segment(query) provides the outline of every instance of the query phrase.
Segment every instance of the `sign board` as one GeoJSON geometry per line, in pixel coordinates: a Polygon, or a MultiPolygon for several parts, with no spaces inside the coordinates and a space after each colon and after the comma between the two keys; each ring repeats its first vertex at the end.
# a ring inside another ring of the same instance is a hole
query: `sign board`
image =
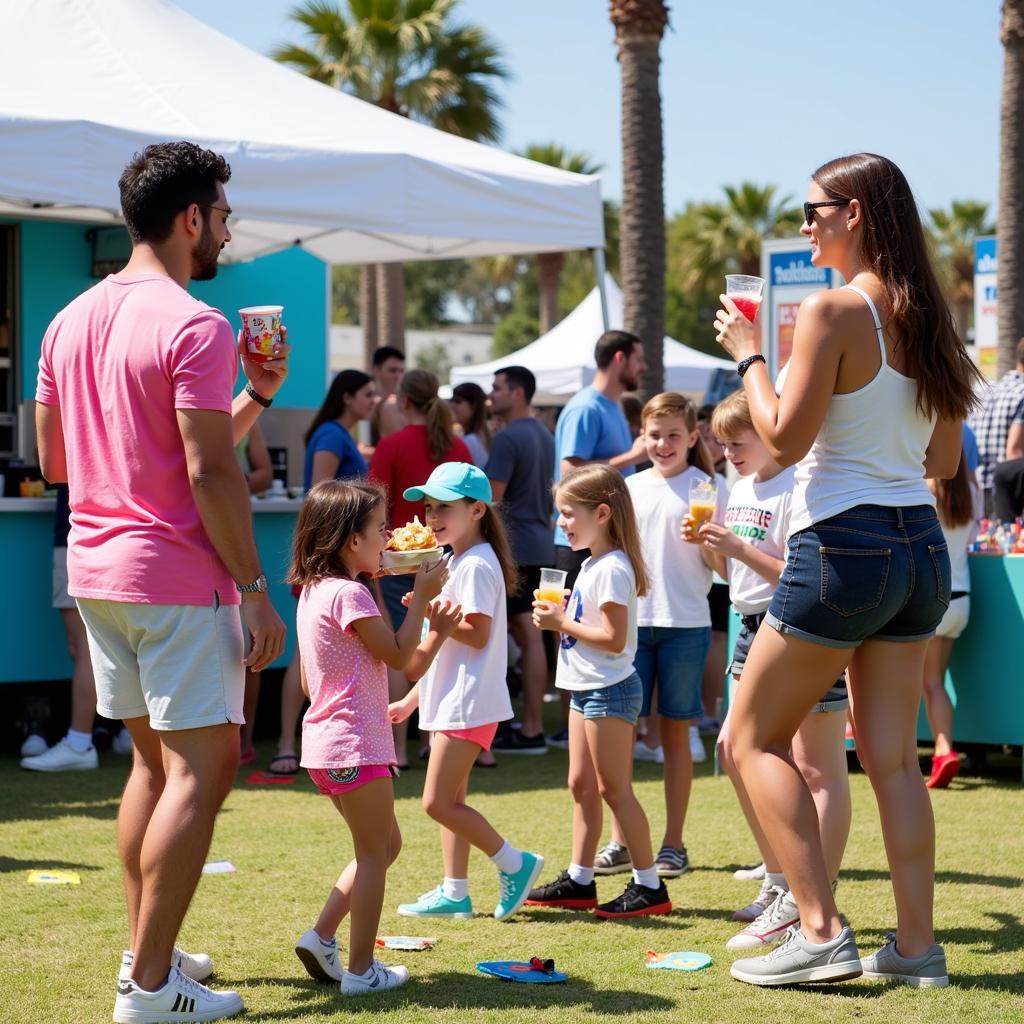
{"type": "Polygon", "coordinates": [[[988,377],[994,377],[996,372],[996,357],[998,345],[998,299],[996,278],[997,272],[997,241],[994,236],[976,238],[975,242],[974,265],[974,340],[979,365],[988,377]]]}
{"type": "Polygon", "coordinates": [[[802,238],[763,241],[761,249],[761,274],[766,279],[765,294],[761,309],[761,327],[764,339],[762,350],[765,354],[772,380],[789,359],[792,349],[793,333],[800,304],[806,297],[823,288],[839,287],[843,283],[841,275],[833,269],[815,267],[811,261],[811,250],[808,240],[802,238]]]}

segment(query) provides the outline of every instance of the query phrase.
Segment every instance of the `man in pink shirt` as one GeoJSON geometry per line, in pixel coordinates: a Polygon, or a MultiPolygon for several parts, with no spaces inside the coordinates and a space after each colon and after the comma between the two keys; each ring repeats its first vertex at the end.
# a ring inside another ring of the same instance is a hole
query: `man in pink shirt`
{"type": "Polygon", "coordinates": [[[233,449],[286,378],[286,345],[270,363],[251,363],[223,315],[187,294],[188,281],[213,278],[221,248],[230,240],[225,186],[231,170],[223,158],[188,142],[153,145],[134,157],[120,178],[121,205],[134,248],[127,267],[77,298],[54,318],[42,342],[36,398],[40,462],[46,480],[69,482],[71,514],[68,563],[69,593],[76,599],[88,632],[100,714],[125,720],[134,744],[134,765],[120,805],[118,836],[128,907],[130,938],[119,979],[113,1020],[215,1020],[241,1011],[243,1003],[235,992],[213,992],[198,983],[213,971],[209,956],[185,954],[174,945],[208,851],[216,814],[232,783],[238,757],[245,665],[259,671],[282,653],[285,629],[269,600],[252,529],[248,490],[233,449]],[[238,353],[249,383],[233,401],[238,353]]]}

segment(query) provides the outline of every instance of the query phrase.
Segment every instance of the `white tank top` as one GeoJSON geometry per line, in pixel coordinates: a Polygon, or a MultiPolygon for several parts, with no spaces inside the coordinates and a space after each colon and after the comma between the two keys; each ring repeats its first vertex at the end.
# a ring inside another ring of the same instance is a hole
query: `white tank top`
{"type": "MultiPolygon", "coordinates": [[[[897,372],[888,363],[883,331],[876,307],[864,290],[846,285],[864,299],[872,312],[881,358],[880,370],[869,383],[855,392],[832,395],[824,421],[811,448],[796,466],[790,535],[859,505],[902,507],[936,504],[924,478],[924,458],[935,427],[936,417],[926,418],[917,407],[917,382],[897,372]]],[[[776,389],[781,394],[789,364],[778,377],[776,389]]]]}

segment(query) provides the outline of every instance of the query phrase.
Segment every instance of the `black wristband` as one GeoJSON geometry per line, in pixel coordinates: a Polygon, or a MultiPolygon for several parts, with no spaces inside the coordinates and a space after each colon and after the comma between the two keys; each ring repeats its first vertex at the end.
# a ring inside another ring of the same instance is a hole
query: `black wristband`
{"type": "Polygon", "coordinates": [[[264,408],[269,408],[272,404],[272,399],[262,396],[255,390],[250,382],[247,382],[244,391],[251,399],[264,408]]]}
{"type": "Polygon", "coordinates": [[[762,354],[758,353],[744,359],[737,364],[736,371],[738,375],[742,378],[750,367],[756,362],[767,363],[765,358],[762,354]]]}

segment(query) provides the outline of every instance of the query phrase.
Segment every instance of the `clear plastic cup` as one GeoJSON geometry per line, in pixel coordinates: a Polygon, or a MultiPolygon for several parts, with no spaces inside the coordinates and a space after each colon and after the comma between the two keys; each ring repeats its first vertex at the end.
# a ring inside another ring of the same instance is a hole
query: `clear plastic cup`
{"type": "Polygon", "coordinates": [[[697,542],[697,535],[701,526],[705,523],[712,520],[717,508],[717,484],[712,480],[693,480],[689,488],[689,521],[693,542],[697,542]]]}
{"type": "Polygon", "coordinates": [[[765,280],[761,278],[748,275],[726,275],[726,295],[735,303],[746,318],[751,322],[755,321],[763,299],[765,280]]]}
{"type": "Polygon", "coordinates": [[[542,568],[540,574],[540,583],[538,589],[534,591],[535,600],[549,602],[560,606],[564,600],[567,575],[566,571],[548,568],[542,568]]]}

